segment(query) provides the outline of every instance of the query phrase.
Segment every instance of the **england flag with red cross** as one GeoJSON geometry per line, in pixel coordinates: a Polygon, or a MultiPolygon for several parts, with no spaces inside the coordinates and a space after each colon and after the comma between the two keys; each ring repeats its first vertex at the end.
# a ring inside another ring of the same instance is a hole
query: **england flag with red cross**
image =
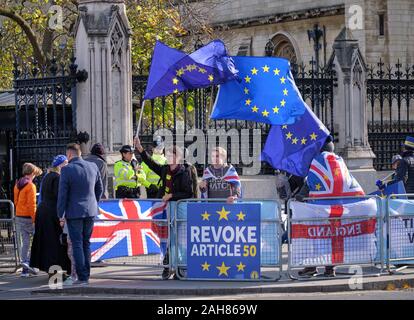
{"type": "Polygon", "coordinates": [[[168,229],[166,208],[168,204],[158,201],[124,199],[122,200],[114,200],[104,201],[99,203],[99,209],[100,213],[95,222],[91,239],[91,262],[107,259],[150,254],[164,254],[168,235],[168,229]]]}
{"type": "Polygon", "coordinates": [[[371,263],[375,261],[377,257],[379,248],[379,242],[376,235],[377,221],[376,217],[378,212],[377,201],[373,198],[357,202],[337,205],[329,205],[294,202],[291,203],[292,212],[291,237],[291,263],[295,266],[315,266],[362,263],[371,263]]]}

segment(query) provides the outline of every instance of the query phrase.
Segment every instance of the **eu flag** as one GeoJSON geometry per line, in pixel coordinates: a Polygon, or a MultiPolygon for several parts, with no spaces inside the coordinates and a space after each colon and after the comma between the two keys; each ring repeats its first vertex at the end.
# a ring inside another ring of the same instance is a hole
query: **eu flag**
{"type": "Polygon", "coordinates": [[[262,155],[262,160],[268,162],[273,168],[283,170],[297,176],[305,177],[308,173],[313,158],[319,153],[329,134],[328,130],[307,105],[305,107],[305,112],[293,125],[277,125],[272,127],[268,135],[262,155]]]}
{"type": "Polygon", "coordinates": [[[404,183],[401,181],[396,181],[398,182],[388,183],[387,183],[385,188],[381,190],[380,190],[370,193],[370,195],[377,195],[381,197],[381,198],[385,198],[389,195],[398,194],[406,194],[406,189],[405,191],[404,183]]]}
{"type": "Polygon", "coordinates": [[[211,119],[234,119],[256,121],[275,125],[280,124],[292,124],[298,116],[304,114],[306,105],[301,96],[294,82],[293,77],[290,71],[290,65],[288,60],[282,58],[266,57],[233,57],[235,66],[239,71],[239,76],[238,80],[230,81],[220,86],[211,119]]]}
{"type": "Polygon", "coordinates": [[[215,40],[189,55],[179,50],[171,48],[159,41],[157,41],[154,49],[148,82],[145,94],[144,99],[148,99],[180,92],[186,90],[205,87],[222,83],[237,78],[237,71],[234,67],[233,61],[228,55],[224,43],[219,40],[215,40]]]}

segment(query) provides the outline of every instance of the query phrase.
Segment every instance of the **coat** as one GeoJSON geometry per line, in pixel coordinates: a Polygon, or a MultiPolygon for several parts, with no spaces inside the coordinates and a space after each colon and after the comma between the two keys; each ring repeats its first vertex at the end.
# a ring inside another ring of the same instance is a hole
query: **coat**
{"type": "Polygon", "coordinates": [[[17,181],[14,187],[14,201],[16,216],[25,217],[31,217],[33,222],[35,221],[36,205],[36,187],[33,182],[29,181],[28,177],[23,177],[17,181]]]}
{"type": "Polygon", "coordinates": [[[57,203],[59,183],[59,174],[50,171],[45,177],[42,182],[42,187],[41,194],[42,200],[37,209],[35,224],[35,230],[31,250],[30,265],[39,269],[45,272],[48,272],[50,267],[56,265],[60,266],[70,274],[71,269],[70,261],[67,255],[67,248],[61,243],[62,227],[60,226],[59,219],[57,215],[57,203]]]}
{"type": "MultiPolygon", "coordinates": [[[[172,178],[172,196],[171,201],[177,201],[183,199],[194,198],[193,187],[193,181],[191,175],[190,166],[187,164],[183,164],[179,170],[172,178]]],[[[143,162],[147,164],[150,169],[160,176],[161,183],[157,194],[157,198],[161,198],[165,195],[166,181],[166,177],[168,173],[168,164],[161,165],[157,163],[148,155],[146,151],[143,151],[140,155],[143,162]]]]}
{"type": "Polygon", "coordinates": [[[70,160],[68,165],[62,168],[59,184],[59,190],[57,206],[58,216],[61,218],[71,219],[93,217],[98,215],[98,203],[103,192],[103,187],[98,167],[93,163],[85,161],[79,157],[77,157],[70,160]]]}
{"type": "Polygon", "coordinates": [[[98,155],[92,154],[91,154],[84,158],[84,160],[85,160],[96,164],[99,170],[101,176],[103,187],[103,195],[102,197],[106,199],[108,198],[108,193],[107,189],[108,183],[108,171],[107,164],[105,160],[105,159],[98,155]]]}

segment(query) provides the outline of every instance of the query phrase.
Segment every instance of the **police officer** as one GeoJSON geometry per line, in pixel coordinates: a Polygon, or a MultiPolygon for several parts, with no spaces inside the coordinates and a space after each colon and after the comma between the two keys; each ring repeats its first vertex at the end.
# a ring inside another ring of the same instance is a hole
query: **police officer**
{"type": "Polygon", "coordinates": [[[122,160],[117,161],[114,166],[114,173],[115,181],[114,185],[115,193],[116,198],[139,198],[140,194],[139,187],[144,180],[145,182],[145,174],[137,163],[135,159],[133,159],[134,153],[133,148],[129,145],[125,145],[119,150],[122,155],[122,160]]]}
{"type": "Polygon", "coordinates": [[[395,179],[397,181],[403,181],[407,193],[414,193],[414,137],[407,136],[404,145],[405,150],[402,154],[402,159],[399,164],[396,170],[395,179]]]}
{"type": "MultiPolygon", "coordinates": [[[[153,199],[157,198],[158,191],[161,185],[161,180],[159,176],[155,172],[151,170],[145,162],[142,162],[142,169],[145,174],[146,178],[142,183],[146,190],[148,199],[153,199]]],[[[163,154],[164,150],[164,144],[162,139],[160,136],[156,136],[153,142],[152,149],[152,158],[157,164],[164,165],[168,162],[163,154]]]]}

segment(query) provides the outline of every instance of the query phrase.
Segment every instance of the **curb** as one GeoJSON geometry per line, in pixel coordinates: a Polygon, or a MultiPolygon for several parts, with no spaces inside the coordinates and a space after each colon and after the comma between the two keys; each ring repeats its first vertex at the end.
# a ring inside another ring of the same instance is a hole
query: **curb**
{"type": "Polygon", "coordinates": [[[84,295],[90,294],[119,295],[164,295],[201,296],[243,294],[249,293],[252,294],[277,293],[314,293],[318,292],[329,293],[338,292],[384,290],[392,290],[410,287],[414,287],[414,277],[410,278],[399,278],[388,280],[371,281],[364,283],[361,290],[355,290],[351,289],[348,283],[336,284],[314,285],[310,285],[303,282],[304,286],[290,286],[286,285],[276,286],[268,286],[246,287],[241,284],[240,287],[227,288],[229,287],[205,288],[136,288],[106,287],[90,286],[66,288],[57,290],[46,289],[34,290],[30,293],[35,294],[84,295]]]}

